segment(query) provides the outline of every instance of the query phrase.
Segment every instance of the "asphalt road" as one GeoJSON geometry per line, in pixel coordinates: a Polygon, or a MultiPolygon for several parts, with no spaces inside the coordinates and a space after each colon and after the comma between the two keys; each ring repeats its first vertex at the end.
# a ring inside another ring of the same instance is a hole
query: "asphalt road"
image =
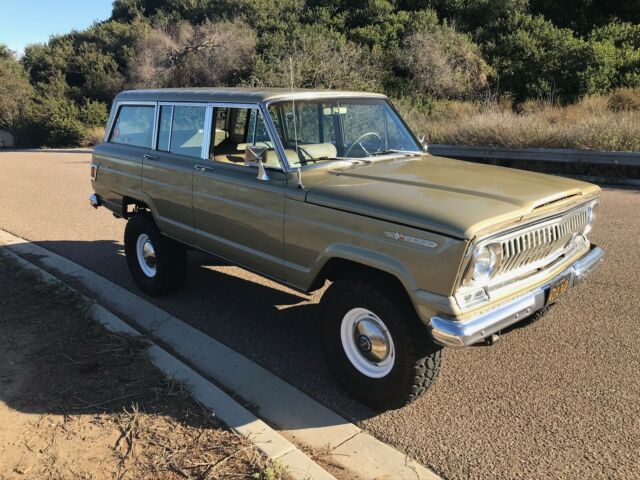
{"type": "MultiPolygon", "coordinates": [[[[606,249],[606,262],[585,283],[572,291],[538,323],[512,331],[494,346],[448,351],[440,380],[421,400],[403,409],[378,415],[347,397],[334,382],[322,360],[314,333],[316,306],[322,292],[307,297],[272,282],[199,253],[191,254],[189,279],[183,292],[152,302],[244,354],[390,444],[400,448],[445,478],[511,479],[516,478],[640,478],[640,191],[606,189],[592,240],[606,249]]],[[[86,200],[91,192],[87,154],[64,152],[0,152],[0,227],[69,258],[127,288],[137,291],[126,269],[122,243],[125,222],[112,217],[105,209],[93,210],[86,200]]]]}

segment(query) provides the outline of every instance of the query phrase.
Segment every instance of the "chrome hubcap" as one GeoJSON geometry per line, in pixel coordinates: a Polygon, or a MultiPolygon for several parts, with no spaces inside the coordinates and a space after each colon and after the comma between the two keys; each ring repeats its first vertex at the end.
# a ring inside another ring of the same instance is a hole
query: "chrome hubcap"
{"type": "Polygon", "coordinates": [[[358,347],[359,352],[368,359],[373,362],[382,362],[387,356],[389,352],[389,343],[385,332],[375,320],[367,318],[361,320],[355,325],[354,332],[354,339],[358,347]]]}
{"type": "Polygon", "coordinates": [[[384,323],[379,317],[369,310],[364,308],[355,308],[347,312],[343,318],[341,326],[341,339],[343,348],[348,359],[358,371],[371,378],[381,378],[388,374],[393,367],[395,359],[395,352],[392,338],[384,323]]]}
{"type": "Polygon", "coordinates": [[[155,250],[150,238],[145,234],[141,234],[138,238],[136,244],[136,251],[139,264],[144,274],[150,277],[154,277],[157,272],[157,266],[155,250]]]}

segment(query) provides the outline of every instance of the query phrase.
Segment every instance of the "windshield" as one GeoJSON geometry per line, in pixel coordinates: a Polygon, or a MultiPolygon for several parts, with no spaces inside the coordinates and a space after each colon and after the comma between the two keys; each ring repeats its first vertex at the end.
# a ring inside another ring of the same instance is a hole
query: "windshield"
{"type": "Polygon", "coordinates": [[[384,99],[366,98],[344,99],[326,99],[286,101],[274,103],[269,106],[269,113],[284,148],[289,164],[294,167],[312,163],[343,158],[371,158],[385,153],[402,152],[421,152],[421,147],[402,120],[388,102],[384,99]]]}

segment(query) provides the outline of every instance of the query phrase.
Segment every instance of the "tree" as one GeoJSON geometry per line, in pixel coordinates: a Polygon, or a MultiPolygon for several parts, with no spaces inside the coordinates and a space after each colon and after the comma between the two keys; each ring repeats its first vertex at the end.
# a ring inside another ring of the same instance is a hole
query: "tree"
{"type": "Polygon", "coordinates": [[[243,22],[237,21],[208,22],[195,26],[185,22],[180,22],[171,28],[162,29],[158,28],[151,31],[138,42],[136,49],[137,60],[130,65],[130,80],[133,85],[139,87],[176,87],[199,86],[217,86],[235,83],[238,79],[250,66],[255,50],[256,40],[254,32],[243,22]]]}
{"type": "Polygon", "coordinates": [[[479,47],[475,45],[467,34],[460,33],[452,26],[446,24],[434,26],[409,36],[405,43],[403,57],[406,69],[409,73],[414,91],[437,97],[452,98],[470,98],[487,88],[492,71],[481,55],[479,47]]]}
{"type": "Polygon", "coordinates": [[[525,14],[529,12],[529,0],[400,0],[400,7],[408,10],[416,11],[428,8],[434,9],[442,20],[455,24],[461,31],[474,34],[477,30],[485,28],[503,20],[511,18],[519,14],[525,14]]]}
{"type": "Polygon", "coordinates": [[[571,30],[555,27],[552,23],[540,16],[520,15],[500,23],[496,36],[485,44],[484,50],[491,63],[496,69],[501,89],[513,93],[518,101],[528,98],[540,98],[573,100],[586,93],[585,84],[581,79],[582,72],[586,70],[591,52],[586,41],[575,36],[571,30]]]}
{"type": "Polygon", "coordinates": [[[33,97],[33,88],[30,83],[28,76],[21,64],[16,61],[13,53],[5,45],[0,45],[0,127],[14,133],[23,120],[27,109],[33,97]]]}
{"type": "Polygon", "coordinates": [[[34,146],[66,147],[79,145],[86,134],[86,128],[79,119],[80,109],[67,95],[69,88],[63,75],[58,74],[47,82],[42,82],[36,85],[36,94],[33,101],[29,106],[26,112],[25,119],[18,131],[18,141],[21,145],[34,146]]]}
{"type": "Polygon", "coordinates": [[[640,87],[640,25],[615,21],[592,30],[589,36],[589,42],[596,51],[600,53],[599,60],[608,70],[609,79],[606,89],[621,87],[640,87]]]}
{"type": "Polygon", "coordinates": [[[290,56],[293,64],[293,82],[295,87],[365,90],[375,90],[380,84],[381,71],[378,64],[367,49],[347,40],[343,35],[335,31],[309,26],[304,26],[294,31],[291,37],[279,37],[279,41],[273,41],[272,45],[279,45],[261,56],[256,62],[251,82],[256,85],[276,87],[289,87],[291,83],[290,56]]]}
{"type": "Polygon", "coordinates": [[[573,0],[569,2],[560,2],[556,0],[530,0],[532,14],[541,14],[555,25],[564,28],[570,28],[580,35],[586,35],[595,27],[603,26],[615,20],[636,24],[640,23],[640,0],[613,1],[609,0],[573,0]]]}

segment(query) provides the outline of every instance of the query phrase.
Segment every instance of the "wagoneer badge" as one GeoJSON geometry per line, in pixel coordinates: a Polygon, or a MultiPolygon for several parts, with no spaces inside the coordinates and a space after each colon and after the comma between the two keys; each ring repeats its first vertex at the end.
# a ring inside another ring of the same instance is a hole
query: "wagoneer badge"
{"type": "Polygon", "coordinates": [[[399,240],[414,244],[431,248],[435,248],[439,245],[435,242],[406,235],[402,233],[396,232],[392,232],[386,231],[384,235],[395,240],[399,240]]]}

